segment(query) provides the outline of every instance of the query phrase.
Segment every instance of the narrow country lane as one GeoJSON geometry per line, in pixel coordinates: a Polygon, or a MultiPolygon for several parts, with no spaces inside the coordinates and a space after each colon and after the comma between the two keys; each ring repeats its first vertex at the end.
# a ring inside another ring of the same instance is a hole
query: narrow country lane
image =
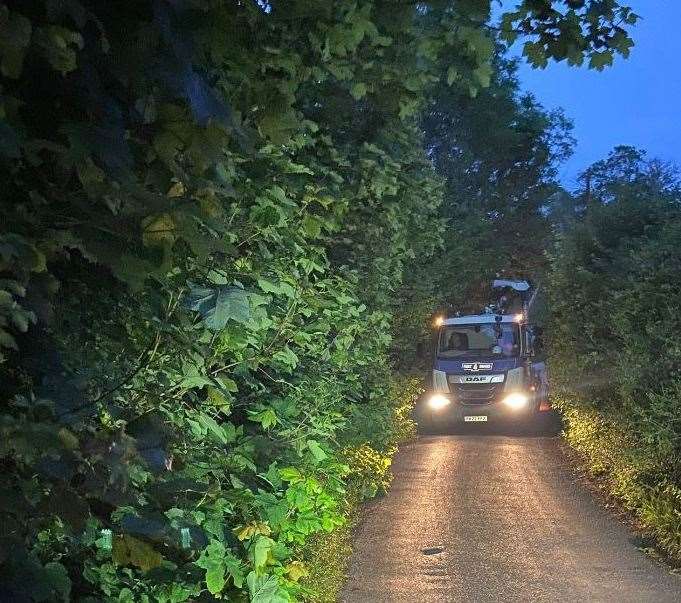
{"type": "Polygon", "coordinates": [[[681,579],[642,554],[632,543],[634,536],[599,506],[590,493],[576,481],[564,463],[556,438],[477,434],[422,437],[399,452],[394,463],[395,480],[389,495],[367,507],[357,534],[348,581],[342,597],[343,603],[399,602],[570,601],[654,602],[681,601],[681,579]]]}

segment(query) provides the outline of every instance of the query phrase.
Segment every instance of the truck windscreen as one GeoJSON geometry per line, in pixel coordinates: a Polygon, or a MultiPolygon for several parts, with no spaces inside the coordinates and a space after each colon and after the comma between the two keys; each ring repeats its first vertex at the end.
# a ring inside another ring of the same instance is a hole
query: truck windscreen
{"type": "Polygon", "coordinates": [[[438,356],[450,358],[457,357],[498,355],[508,357],[518,356],[519,350],[519,332],[518,325],[513,323],[486,323],[484,324],[471,324],[449,325],[442,327],[439,335],[438,356]]]}

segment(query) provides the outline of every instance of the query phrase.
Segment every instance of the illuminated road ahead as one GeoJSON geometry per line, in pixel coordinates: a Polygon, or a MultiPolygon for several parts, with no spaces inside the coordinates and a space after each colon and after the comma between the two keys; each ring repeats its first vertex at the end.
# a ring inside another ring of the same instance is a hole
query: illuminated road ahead
{"type": "Polygon", "coordinates": [[[572,601],[653,602],[681,601],[681,579],[642,554],[635,546],[635,536],[615,519],[575,479],[561,457],[557,439],[490,435],[423,436],[399,452],[394,463],[395,480],[389,495],[368,505],[357,533],[349,578],[342,599],[343,603],[404,602],[423,603],[468,602],[572,601]]]}

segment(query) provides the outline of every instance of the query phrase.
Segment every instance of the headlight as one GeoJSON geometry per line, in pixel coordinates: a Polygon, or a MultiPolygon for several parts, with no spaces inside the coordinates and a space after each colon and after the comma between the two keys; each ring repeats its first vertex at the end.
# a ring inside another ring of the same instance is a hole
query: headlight
{"type": "Polygon", "coordinates": [[[430,399],[428,403],[430,407],[434,410],[439,410],[445,407],[450,404],[450,400],[446,397],[441,395],[435,394],[430,399]]]}
{"type": "Polygon", "coordinates": [[[504,398],[503,403],[509,407],[515,409],[520,409],[525,407],[528,403],[528,398],[525,394],[519,393],[513,393],[504,398]]]}

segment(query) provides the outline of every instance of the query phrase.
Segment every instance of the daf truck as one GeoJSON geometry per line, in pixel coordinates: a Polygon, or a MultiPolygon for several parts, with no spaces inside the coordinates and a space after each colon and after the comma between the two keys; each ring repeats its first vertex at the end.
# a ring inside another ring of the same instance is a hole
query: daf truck
{"type": "Polygon", "coordinates": [[[536,295],[527,281],[495,280],[492,289],[499,294],[480,314],[438,318],[434,338],[429,394],[416,405],[416,419],[422,429],[436,429],[452,423],[475,423],[508,420],[529,422],[540,412],[549,410],[548,387],[545,364],[536,359],[541,344],[540,329],[529,324],[528,315],[536,295]]]}

